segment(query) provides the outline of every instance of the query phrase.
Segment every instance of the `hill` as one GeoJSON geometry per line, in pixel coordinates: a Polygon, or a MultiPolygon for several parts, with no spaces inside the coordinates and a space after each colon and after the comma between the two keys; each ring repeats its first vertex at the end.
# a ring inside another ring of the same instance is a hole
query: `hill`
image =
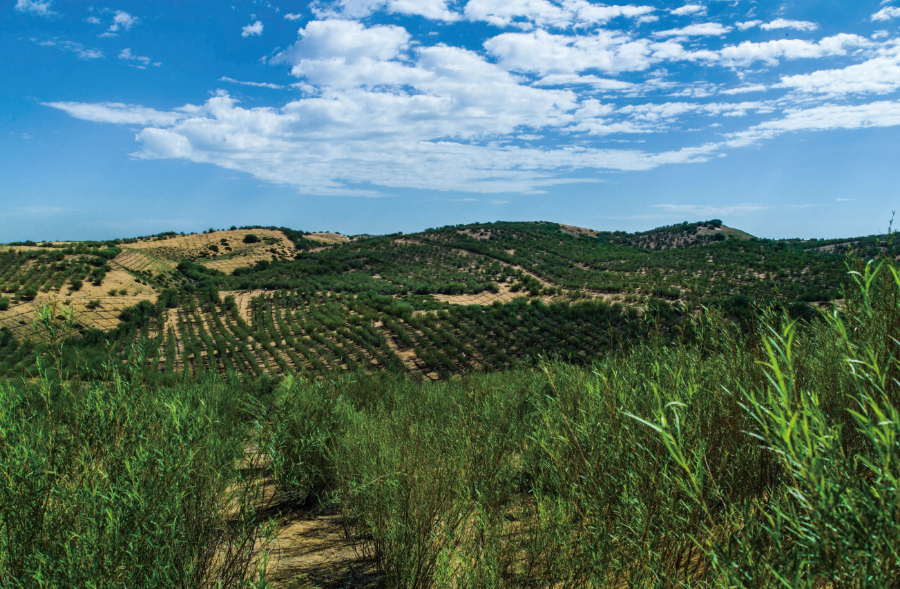
{"type": "Polygon", "coordinates": [[[753,303],[780,305],[796,316],[813,317],[813,309],[840,297],[848,248],[867,256],[893,249],[876,236],[830,241],[762,240],[716,221],[669,226],[642,233],[603,232],[552,223],[492,223],[449,226],[406,235],[348,237],[329,233],[309,233],[274,227],[248,227],[186,235],[172,233],[103,242],[9,244],[0,254],[0,339],[0,374],[21,374],[32,370],[40,344],[31,323],[37,309],[54,299],[75,309],[70,365],[95,366],[110,355],[123,361],[139,347],[153,371],[273,373],[365,369],[415,372],[435,379],[472,371],[495,370],[540,357],[558,357],[582,364],[647,335],[651,325],[675,336],[686,318],[704,308],[716,308],[739,322],[749,317],[753,303]]]}

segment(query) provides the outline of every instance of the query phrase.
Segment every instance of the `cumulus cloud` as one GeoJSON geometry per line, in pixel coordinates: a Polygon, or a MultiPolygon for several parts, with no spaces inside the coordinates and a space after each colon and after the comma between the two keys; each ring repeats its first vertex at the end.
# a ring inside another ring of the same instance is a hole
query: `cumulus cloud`
{"type": "Polygon", "coordinates": [[[20,12],[29,13],[42,16],[51,16],[57,14],[55,11],[51,10],[52,0],[16,0],[15,9],[20,12]]]}
{"type": "Polygon", "coordinates": [[[242,28],[241,36],[245,38],[251,36],[261,36],[263,32],[263,24],[258,20],[253,23],[246,25],[242,28]]]}
{"type": "Polygon", "coordinates": [[[303,18],[302,14],[296,13],[288,13],[284,15],[284,19],[286,20],[293,21],[301,20],[303,18]]]}
{"type": "Polygon", "coordinates": [[[736,23],[736,26],[739,30],[744,31],[757,26],[758,26],[764,23],[760,20],[750,20],[752,21],[740,22],[736,23]]]}
{"type": "Polygon", "coordinates": [[[107,32],[116,32],[122,29],[128,31],[133,26],[139,22],[139,19],[122,10],[116,10],[113,21],[107,32]]]}
{"type": "Polygon", "coordinates": [[[145,69],[147,65],[151,64],[151,60],[149,57],[136,55],[132,53],[130,48],[125,48],[119,53],[118,58],[123,60],[130,61],[138,61],[141,65],[133,66],[141,69],[145,69]]]}
{"type": "Polygon", "coordinates": [[[687,4],[678,8],[670,10],[670,13],[677,16],[694,15],[700,15],[706,13],[706,7],[702,5],[698,4],[687,4]]]}
{"type": "MultiPolygon", "coordinates": [[[[731,44],[715,38],[735,29],[712,21],[654,33],[634,24],[667,11],[641,6],[606,6],[581,0],[475,0],[467,1],[339,0],[310,4],[315,18],[300,28],[296,41],[266,62],[289,70],[297,82],[289,85],[220,77],[222,83],[279,90],[295,87],[302,91],[278,106],[249,108],[221,89],[202,105],[159,110],[134,104],[51,102],[45,104],[82,120],[132,126],[139,145],[135,158],[179,158],[248,173],[263,181],[293,186],[306,194],[382,196],[400,188],[449,190],[480,193],[505,192],[538,193],[577,174],[595,179],[605,171],[639,171],[672,164],[700,163],[730,150],[790,132],[900,125],[900,105],[887,101],[860,105],[838,104],[900,89],[900,44],[843,33],[815,40],[783,39],[731,44]],[[354,16],[391,11],[446,23],[465,19],[498,26],[480,48],[448,45],[395,24],[364,24],[354,16]],[[611,136],[633,135],[653,141],[653,135],[700,128],[715,139],[678,149],[607,149],[601,142],[625,141],[611,136]],[[754,63],[773,67],[786,60],[839,58],[840,70],[833,61],[793,66],[790,76],[764,70],[746,71],[754,63]],[[736,84],[698,74],[697,68],[733,68],[736,84]],[[748,101],[740,95],[766,91],[766,100],[748,101]],[[632,19],[619,28],[607,25],[614,18],[632,19]]],[[[775,21],[770,29],[812,30],[808,21],[775,21]]],[[[142,68],[152,61],[124,48],[118,57],[142,68]]],[[[71,51],[86,49],[54,39],[49,43],[71,51]]],[[[674,9],[673,16],[702,13],[692,8],[674,9]]],[[[743,30],[764,24],[752,21],[734,25],[743,30]]]]}
{"type": "Polygon", "coordinates": [[[465,17],[473,21],[482,21],[500,27],[515,25],[526,29],[536,27],[567,28],[605,23],[619,17],[632,18],[646,17],[656,10],[652,7],[631,5],[611,6],[594,4],[585,0],[564,0],[559,3],[553,3],[548,0],[469,0],[464,9],[465,17]]]}
{"type": "Polygon", "coordinates": [[[732,95],[764,91],[768,89],[766,85],[760,84],[754,84],[752,85],[747,85],[720,91],[721,94],[732,95]]]}
{"type": "Polygon", "coordinates": [[[662,37],[669,37],[716,36],[723,35],[731,32],[732,27],[722,25],[718,23],[699,23],[680,28],[656,32],[653,36],[662,37]]]}
{"type": "Polygon", "coordinates": [[[758,43],[746,41],[734,46],[728,46],[719,51],[722,64],[732,66],[746,66],[758,61],[762,61],[769,65],[777,65],[780,59],[818,58],[839,55],[846,55],[848,49],[852,49],[871,46],[871,41],[858,35],[841,33],[830,37],[826,37],[817,42],[797,39],[781,39],[758,43]]]}
{"type": "Polygon", "coordinates": [[[886,7],[875,13],[870,17],[871,21],[875,22],[882,21],[886,21],[890,20],[894,18],[900,18],[900,7],[886,7]]]}
{"type": "Polygon", "coordinates": [[[833,69],[821,70],[810,73],[782,77],[779,87],[794,89],[806,93],[816,93],[832,95],[859,94],[884,94],[900,89],[900,46],[892,46],[879,50],[879,56],[858,64],[852,65],[842,69],[833,69]]]}
{"type": "Polygon", "coordinates": [[[806,21],[789,20],[780,18],[768,23],[761,24],[760,28],[764,30],[791,29],[805,31],[812,31],[818,29],[818,24],[806,21]]]}

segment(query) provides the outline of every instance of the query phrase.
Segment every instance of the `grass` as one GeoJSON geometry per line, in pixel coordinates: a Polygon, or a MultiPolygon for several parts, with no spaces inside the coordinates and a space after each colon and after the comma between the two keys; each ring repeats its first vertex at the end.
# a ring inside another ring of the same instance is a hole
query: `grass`
{"type": "Polygon", "coordinates": [[[247,587],[259,581],[260,545],[268,530],[255,512],[259,484],[244,468],[244,444],[251,430],[247,410],[259,401],[258,386],[239,380],[199,379],[170,387],[147,387],[139,372],[107,374],[104,381],[87,382],[59,379],[50,365],[36,382],[0,383],[0,587],[247,587]]]}
{"type": "Polygon", "coordinates": [[[426,385],[395,374],[318,381],[287,379],[270,414],[266,448],[279,484],[302,504],[325,499],[340,505],[349,535],[373,558],[388,587],[896,587],[900,578],[900,413],[897,409],[900,276],[893,266],[863,268],[844,312],[806,325],[771,312],[763,314],[757,331],[748,335],[714,316],[703,318],[698,343],[684,347],[657,341],[609,356],[589,369],[559,363],[426,385]]]}
{"type": "Polygon", "coordinates": [[[373,564],[387,588],[614,587],[860,588],[900,586],[900,272],[892,259],[867,263],[856,260],[841,304],[812,321],[798,320],[780,306],[765,306],[740,324],[713,308],[694,316],[662,303],[639,316],[596,302],[554,306],[522,301],[485,308],[417,308],[434,302],[311,289],[270,292],[250,301],[245,321],[234,298],[221,299],[213,289],[163,293],[158,305],[142,304],[125,310],[122,328],[109,333],[106,358],[92,358],[88,369],[68,370],[104,344],[72,348],[76,318],[60,304],[42,308],[35,320],[36,341],[18,346],[8,331],[0,331],[0,358],[6,374],[29,374],[31,378],[0,381],[0,587],[264,587],[268,524],[258,510],[260,471],[274,480],[282,497],[300,511],[325,503],[338,507],[347,536],[373,564]],[[263,372],[302,355],[312,364],[361,366],[373,359],[390,368],[379,372],[300,370],[273,381],[263,372]],[[400,370],[386,336],[413,349],[444,381],[426,382],[400,370]],[[599,351],[574,363],[536,354],[561,348],[599,351]],[[509,369],[449,376],[481,356],[509,369]],[[247,379],[227,370],[224,361],[256,372],[247,379]],[[161,373],[154,367],[174,368],[180,362],[192,370],[161,373]],[[248,446],[260,448],[256,463],[248,463],[248,446]],[[214,344],[225,372],[218,375],[214,344]],[[169,309],[177,321],[164,330],[169,309]],[[281,342],[296,354],[281,357],[281,342]]]}

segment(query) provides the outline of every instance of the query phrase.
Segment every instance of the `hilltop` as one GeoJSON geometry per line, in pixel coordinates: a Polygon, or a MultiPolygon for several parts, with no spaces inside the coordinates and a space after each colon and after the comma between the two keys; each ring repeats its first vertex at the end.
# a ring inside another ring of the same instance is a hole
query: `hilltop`
{"type": "Polygon", "coordinates": [[[109,353],[124,360],[136,343],[159,370],[273,373],[354,369],[412,371],[437,379],[461,372],[502,368],[530,358],[553,356],[584,363],[647,332],[647,323],[635,320],[649,313],[672,331],[680,318],[704,308],[716,308],[739,322],[750,317],[752,303],[780,305],[799,318],[814,316],[813,308],[840,298],[847,251],[870,257],[888,247],[875,236],[828,241],[764,240],[714,221],[668,226],[641,233],[606,232],[553,223],[482,223],[441,227],[412,234],[345,236],[333,233],[311,233],[276,227],[245,227],[187,235],[172,233],[100,242],[20,243],[2,247],[0,258],[0,374],[19,374],[34,363],[35,334],[31,323],[37,309],[54,299],[75,309],[73,348],[85,364],[109,353]]]}

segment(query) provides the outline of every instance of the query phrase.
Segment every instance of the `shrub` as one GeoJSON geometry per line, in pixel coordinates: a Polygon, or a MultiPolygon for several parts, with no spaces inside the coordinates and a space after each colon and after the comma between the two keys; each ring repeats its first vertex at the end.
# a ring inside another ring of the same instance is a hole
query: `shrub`
{"type": "Polygon", "coordinates": [[[116,289],[111,289],[108,291],[108,295],[111,296],[116,296],[116,295],[118,292],[118,290],[116,289]]]}
{"type": "Polygon", "coordinates": [[[101,306],[100,301],[96,299],[92,300],[90,300],[86,305],[86,309],[92,310],[97,308],[101,306]]]}
{"type": "Polygon", "coordinates": [[[243,242],[249,244],[253,243],[257,243],[261,240],[256,235],[251,233],[252,234],[246,234],[243,239],[243,242]]]}
{"type": "Polygon", "coordinates": [[[71,289],[74,290],[79,290],[81,289],[83,285],[83,281],[82,280],[77,278],[74,278],[70,281],[71,285],[71,289]]]}
{"type": "Polygon", "coordinates": [[[19,293],[20,298],[24,300],[33,300],[37,296],[38,292],[37,288],[32,286],[27,288],[19,293]]]}
{"type": "Polygon", "coordinates": [[[4,311],[8,309],[10,305],[10,301],[9,298],[5,297],[0,297],[0,311],[4,311]]]}

